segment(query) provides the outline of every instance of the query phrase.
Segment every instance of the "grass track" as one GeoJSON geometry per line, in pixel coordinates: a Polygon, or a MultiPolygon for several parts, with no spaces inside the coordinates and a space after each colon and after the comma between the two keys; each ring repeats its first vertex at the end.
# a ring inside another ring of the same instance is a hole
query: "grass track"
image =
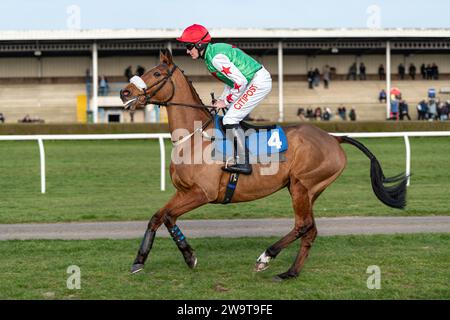
{"type": "Polygon", "coordinates": [[[273,275],[286,271],[293,261],[298,249],[298,243],[292,245],[271,262],[271,267],[263,273],[253,273],[252,269],[256,259],[263,250],[278,239],[272,238],[256,238],[222,239],[218,238],[194,239],[190,241],[197,253],[199,264],[196,270],[188,269],[176,247],[169,239],[157,238],[148,263],[144,272],[131,276],[128,272],[139,244],[139,240],[39,241],[0,241],[1,262],[0,267],[0,299],[248,299],[450,299],[450,234],[419,234],[414,235],[395,235],[318,237],[302,273],[297,279],[281,283],[275,283],[271,281],[273,275]],[[81,290],[70,290],[66,288],[67,275],[66,270],[69,265],[78,265],[81,269],[81,290]],[[369,276],[366,272],[368,265],[378,265],[381,270],[381,290],[367,290],[366,281],[369,276]]]}
{"type": "MultiPolygon", "coordinates": [[[[47,194],[40,194],[39,161],[37,142],[0,142],[0,223],[125,220],[146,220],[171,197],[174,191],[167,174],[167,192],[159,192],[159,146],[157,141],[139,140],[135,141],[46,141],[47,185],[47,194]]],[[[343,174],[321,195],[315,206],[315,217],[354,215],[364,216],[387,215],[448,215],[450,211],[448,196],[450,173],[448,169],[450,150],[450,138],[411,138],[412,160],[412,184],[408,191],[408,205],[406,210],[401,211],[388,208],[378,201],[371,190],[369,174],[369,160],[357,149],[348,145],[343,146],[347,154],[348,164],[343,174]]],[[[182,218],[195,219],[293,217],[290,199],[286,189],[267,198],[247,203],[225,205],[207,205],[187,214],[182,218]]],[[[406,163],[403,138],[386,139],[360,139],[380,160],[387,177],[403,171],[406,163]]],[[[167,142],[167,162],[170,158],[170,147],[167,142]]]]}

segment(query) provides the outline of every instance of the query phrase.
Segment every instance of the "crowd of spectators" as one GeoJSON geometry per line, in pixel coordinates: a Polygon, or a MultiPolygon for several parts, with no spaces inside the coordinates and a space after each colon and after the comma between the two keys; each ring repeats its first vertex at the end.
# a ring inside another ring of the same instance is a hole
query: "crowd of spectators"
{"type": "MultiPolygon", "coordinates": [[[[323,80],[325,89],[327,89],[331,80],[331,74],[336,73],[336,68],[332,68],[328,65],[325,65],[321,73],[317,67],[309,70],[307,74],[308,86],[311,90],[320,85],[321,78],[323,80]]],[[[364,62],[360,62],[358,67],[356,61],[350,65],[346,78],[348,80],[367,80],[366,66],[364,62]]],[[[436,63],[428,64],[423,63],[420,68],[420,72],[422,79],[431,80],[439,80],[439,68],[436,63]]],[[[405,80],[407,72],[408,70],[409,79],[414,80],[416,79],[417,69],[414,63],[410,63],[407,70],[405,64],[401,63],[397,67],[398,79],[405,80]]],[[[383,64],[378,65],[378,80],[386,80],[386,70],[383,64]]]]}
{"type": "Polygon", "coordinates": [[[406,117],[408,120],[412,120],[409,114],[409,107],[407,102],[399,96],[395,97],[397,98],[391,100],[390,108],[391,106],[390,118],[387,120],[396,120],[394,121],[400,120],[404,120],[406,117]]]}
{"type": "MultiPolygon", "coordinates": [[[[445,121],[450,119],[450,100],[445,101],[440,101],[435,94],[435,90],[431,88],[428,93],[428,99],[424,99],[419,102],[416,107],[418,116],[416,120],[426,120],[431,121],[438,120],[445,121]]],[[[409,114],[409,105],[402,97],[401,93],[396,94],[392,94],[390,100],[390,115],[388,120],[403,120],[406,118],[411,121],[411,117],[409,114]]],[[[379,102],[386,102],[387,96],[384,89],[379,92],[379,102]]]]}
{"type": "Polygon", "coordinates": [[[320,71],[317,67],[313,69],[311,67],[307,74],[307,78],[308,86],[309,89],[314,89],[314,87],[318,87],[320,84],[321,80],[323,80],[325,90],[326,89],[328,89],[332,77],[332,73],[335,73],[335,68],[331,67],[328,64],[323,67],[322,72],[322,74],[320,71]]]}
{"type": "Polygon", "coordinates": [[[358,67],[356,62],[354,62],[349,68],[346,80],[357,80],[357,69],[359,68],[359,80],[366,80],[366,67],[364,63],[362,62],[360,63],[358,67]]]}
{"type": "Polygon", "coordinates": [[[430,99],[427,101],[424,99],[418,103],[417,108],[418,116],[418,120],[426,120],[430,121],[439,120],[444,121],[449,119],[450,107],[450,100],[445,101],[447,102],[442,102],[437,99],[430,99]]]}
{"type": "MultiPolygon", "coordinates": [[[[422,77],[422,79],[427,80],[438,80],[439,78],[439,69],[436,63],[428,64],[426,65],[423,63],[420,68],[420,73],[422,77]]],[[[408,72],[410,80],[414,80],[416,79],[416,75],[417,69],[414,63],[410,63],[408,68],[408,72]]],[[[398,75],[400,80],[404,80],[406,76],[406,68],[401,62],[398,67],[398,75]]]]}
{"type": "MultiPolygon", "coordinates": [[[[430,64],[422,64],[420,68],[420,72],[423,79],[430,80],[439,80],[439,69],[436,63],[430,64]]],[[[349,68],[346,79],[349,80],[357,80],[357,65],[355,61],[349,68]]],[[[411,80],[415,80],[416,78],[417,69],[414,63],[410,63],[408,67],[408,74],[411,80]]],[[[398,78],[403,81],[406,77],[406,66],[401,62],[398,66],[398,78]]],[[[359,80],[367,80],[366,71],[366,67],[362,61],[359,66],[359,80]]],[[[386,80],[386,73],[384,65],[380,64],[378,68],[378,76],[379,80],[386,80]]]]}
{"type": "Polygon", "coordinates": [[[438,80],[439,78],[439,70],[438,66],[434,63],[430,64],[427,64],[425,67],[425,64],[422,64],[420,70],[422,78],[422,79],[429,80],[438,80]]]}
{"type": "MultiPolygon", "coordinates": [[[[328,121],[332,120],[335,116],[332,111],[328,106],[323,108],[317,107],[313,110],[313,108],[305,108],[300,107],[297,111],[297,117],[302,121],[328,121]]],[[[356,121],[356,112],[353,107],[348,113],[348,119],[347,117],[347,111],[345,106],[341,105],[336,111],[336,115],[340,120],[347,121],[347,119],[352,121],[356,121]]]]}

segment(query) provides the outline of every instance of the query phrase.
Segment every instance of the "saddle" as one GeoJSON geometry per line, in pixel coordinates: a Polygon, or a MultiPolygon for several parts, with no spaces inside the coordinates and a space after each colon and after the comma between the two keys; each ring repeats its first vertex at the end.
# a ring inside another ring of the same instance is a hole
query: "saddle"
{"type": "MultiPolygon", "coordinates": [[[[251,163],[267,163],[267,158],[271,158],[270,161],[285,161],[284,153],[288,148],[288,144],[287,139],[283,130],[280,126],[275,124],[265,125],[254,125],[244,121],[243,120],[240,124],[246,135],[246,152],[248,153],[251,163]],[[274,157],[270,157],[278,153],[278,157],[274,157]]],[[[225,162],[232,157],[234,151],[232,142],[227,139],[223,123],[223,116],[216,115],[214,120],[215,126],[213,155],[213,159],[225,162]]]]}

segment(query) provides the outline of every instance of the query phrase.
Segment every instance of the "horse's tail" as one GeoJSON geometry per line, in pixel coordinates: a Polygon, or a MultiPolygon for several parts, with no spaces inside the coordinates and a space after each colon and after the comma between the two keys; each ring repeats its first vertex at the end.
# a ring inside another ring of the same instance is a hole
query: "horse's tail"
{"type": "Polygon", "coordinates": [[[348,143],[356,147],[364,153],[371,161],[371,169],[370,171],[372,187],[375,194],[379,200],[390,207],[402,209],[406,206],[406,186],[408,178],[404,173],[398,175],[390,178],[385,178],[381,166],[379,162],[369,149],[368,149],[361,143],[347,136],[334,136],[338,141],[340,143],[348,143]],[[384,183],[396,183],[390,186],[385,186],[384,183]]]}

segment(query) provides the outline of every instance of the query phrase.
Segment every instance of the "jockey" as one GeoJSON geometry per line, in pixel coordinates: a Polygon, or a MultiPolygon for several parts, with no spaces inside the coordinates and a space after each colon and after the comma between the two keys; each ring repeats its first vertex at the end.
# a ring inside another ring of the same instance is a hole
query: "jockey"
{"type": "Polygon", "coordinates": [[[198,24],[194,24],[186,28],[177,40],[186,43],[187,52],[194,60],[199,58],[204,59],[208,71],[216,78],[225,83],[225,87],[221,97],[214,103],[214,107],[226,109],[226,113],[223,119],[223,124],[228,134],[232,134],[232,142],[235,138],[234,149],[234,157],[235,163],[231,166],[223,167],[224,171],[247,174],[251,174],[252,170],[248,157],[245,156],[245,135],[239,123],[271,92],[272,82],[270,74],[260,63],[236,47],[225,43],[217,43],[211,44],[211,36],[206,28],[198,24]]]}

